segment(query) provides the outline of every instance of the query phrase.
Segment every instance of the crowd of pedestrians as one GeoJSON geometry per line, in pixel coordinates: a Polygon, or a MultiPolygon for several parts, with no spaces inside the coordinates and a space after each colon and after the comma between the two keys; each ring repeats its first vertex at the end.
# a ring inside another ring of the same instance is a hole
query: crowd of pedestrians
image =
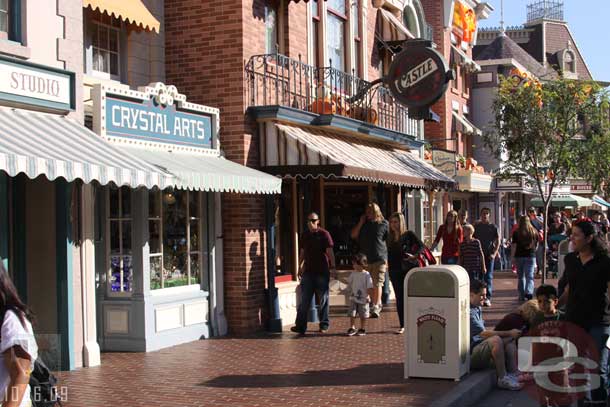
{"type": "MultiPolygon", "coordinates": [[[[429,249],[415,233],[408,231],[403,213],[394,213],[386,220],[377,204],[371,203],[350,233],[360,250],[354,255],[348,283],[350,325],[347,336],[365,335],[367,318],[380,318],[382,286],[388,277],[395,293],[399,325],[396,334],[405,333],[404,298],[404,280],[411,269],[427,264],[427,254],[442,241],[441,263],[462,265],[470,277],[471,369],[493,367],[497,374],[497,385],[504,389],[519,390],[530,377],[517,370],[517,345],[519,338],[534,328],[543,327],[541,332],[551,336],[555,331],[545,331],[545,321],[566,321],[577,326],[590,336],[599,369],[600,385],[585,395],[588,403],[605,403],[608,397],[610,318],[610,259],[607,246],[608,221],[598,212],[588,219],[582,212],[572,221],[562,212],[553,212],[547,224],[547,242],[542,238],[545,224],[532,208],[520,217],[510,233],[510,259],[517,272],[517,296],[522,303],[518,309],[508,314],[492,329],[485,326],[482,308],[491,305],[494,263],[502,247],[497,227],[490,220],[491,210],[482,207],[479,219],[471,225],[468,221],[468,212],[449,211],[429,249]],[[569,238],[571,251],[564,258],[565,271],[558,287],[547,285],[535,286],[535,269],[540,267],[538,259],[540,251],[569,238]]],[[[329,329],[328,307],[329,281],[336,268],[331,235],[319,225],[319,216],[312,212],[307,218],[307,229],[301,237],[299,276],[301,280],[301,299],[293,332],[305,334],[312,299],[316,299],[321,333],[329,329]]],[[[534,356],[540,359],[544,352],[536,351],[534,356]]],[[[540,396],[548,401],[550,396],[545,393],[540,396]]],[[[562,399],[556,399],[554,405],[561,405],[562,399]]]]}

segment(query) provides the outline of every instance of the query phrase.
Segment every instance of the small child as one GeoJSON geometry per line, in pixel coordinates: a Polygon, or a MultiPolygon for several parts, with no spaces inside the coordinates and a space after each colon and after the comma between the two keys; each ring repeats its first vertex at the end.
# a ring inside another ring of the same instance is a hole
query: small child
{"type": "Polygon", "coordinates": [[[367,263],[367,259],[366,255],[360,253],[354,256],[353,263],[354,269],[348,278],[348,291],[350,294],[350,303],[349,314],[351,326],[347,332],[348,337],[356,335],[361,336],[366,335],[366,319],[369,318],[369,298],[372,294],[373,284],[372,279],[368,271],[366,271],[367,263]],[[355,326],[355,321],[357,314],[360,318],[360,328],[357,332],[355,326]]]}
{"type": "Polygon", "coordinates": [[[483,253],[481,244],[478,239],[473,238],[474,232],[474,227],[469,224],[463,226],[464,239],[459,248],[459,257],[458,264],[465,268],[469,275],[471,282],[475,280],[482,280],[483,276],[486,272],[485,258],[483,253]]]}
{"type": "Polygon", "coordinates": [[[558,293],[556,288],[551,285],[545,284],[539,286],[536,290],[535,294],[540,309],[544,314],[544,322],[549,321],[555,321],[563,319],[563,312],[557,308],[558,300],[558,293]]]}

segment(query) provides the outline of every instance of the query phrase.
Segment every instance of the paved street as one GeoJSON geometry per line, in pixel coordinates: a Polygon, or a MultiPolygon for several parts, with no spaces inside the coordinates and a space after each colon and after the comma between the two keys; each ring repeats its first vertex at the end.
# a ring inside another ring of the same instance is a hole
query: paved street
{"type": "MultiPolygon", "coordinates": [[[[403,337],[392,333],[397,326],[396,314],[387,312],[378,320],[370,320],[369,333],[366,337],[347,337],[343,335],[348,326],[348,318],[339,315],[332,319],[332,328],[328,334],[313,333],[302,339],[288,333],[274,336],[264,334],[248,337],[204,340],[151,353],[103,353],[101,366],[60,374],[61,385],[68,386],[69,401],[66,406],[86,406],[90,407],[114,405],[137,406],[300,406],[344,406],[363,405],[386,406],[427,406],[435,399],[452,390],[456,384],[448,380],[403,379],[403,337]]],[[[497,278],[496,282],[497,294],[492,309],[486,312],[486,319],[491,323],[516,306],[515,278],[497,278]]]]}

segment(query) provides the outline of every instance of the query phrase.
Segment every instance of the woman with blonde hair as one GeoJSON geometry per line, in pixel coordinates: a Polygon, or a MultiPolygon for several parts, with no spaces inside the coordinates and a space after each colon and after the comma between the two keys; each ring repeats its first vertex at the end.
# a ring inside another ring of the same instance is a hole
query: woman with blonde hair
{"type": "Polygon", "coordinates": [[[389,276],[395,293],[397,310],[400,326],[396,333],[400,334],[404,333],[404,280],[408,272],[413,268],[419,266],[418,259],[424,248],[424,243],[411,231],[407,230],[405,219],[403,213],[397,212],[390,216],[389,220],[390,230],[389,236],[387,241],[389,270],[389,276]]]}
{"type": "Polygon", "coordinates": [[[539,234],[532,224],[528,216],[520,216],[517,229],[513,232],[512,239],[511,255],[513,264],[517,268],[518,282],[518,289],[519,301],[530,300],[534,297],[534,272],[536,264],[536,253],[539,234]]]}
{"type": "Polygon", "coordinates": [[[451,211],[447,213],[444,224],[439,227],[436,237],[430,249],[434,251],[442,238],[443,244],[441,256],[441,264],[457,264],[459,259],[459,247],[463,240],[463,230],[461,224],[460,226],[458,215],[456,211],[451,211]]]}
{"type": "Polygon", "coordinates": [[[386,242],[388,238],[389,228],[388,223],[384,218],[379,207],[376,203],[369,203],[366,208],[367,209],[351,232],[351,237],[359,243],[360,251],[365,254],[368,260],[368,270],[373,280],[374,287],[371,301],[372,305],[370,315],[373,318],[378,318],[381,311],[381,296],[386,274],[388,257],[386,242]]]}

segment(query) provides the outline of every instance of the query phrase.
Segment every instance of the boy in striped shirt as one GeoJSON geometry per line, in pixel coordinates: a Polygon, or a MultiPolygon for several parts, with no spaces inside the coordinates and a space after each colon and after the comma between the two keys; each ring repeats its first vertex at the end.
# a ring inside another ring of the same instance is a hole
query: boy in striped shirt
{"type": "Polygon", "coordinates": [[[475,280],[482,280],[484,275],[487,271],[486,269],[485,258],[480,241],[477,239],[473,238],[474,232],[474,227],[468,224],[463,226],[464,239],[459,248],[459,257],[458,264],[465,268],[469,275],[471,282],[475,280]]]}

